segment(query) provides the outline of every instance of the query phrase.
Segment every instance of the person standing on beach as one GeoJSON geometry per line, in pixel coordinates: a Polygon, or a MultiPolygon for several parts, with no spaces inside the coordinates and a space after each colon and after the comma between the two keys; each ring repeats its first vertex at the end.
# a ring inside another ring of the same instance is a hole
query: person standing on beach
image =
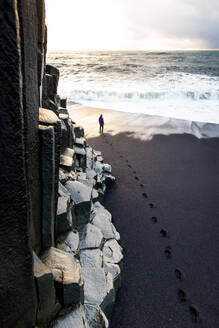
{"type": "Polygon", "coordinates": [[[103,134],[104,124],[104,120],[102,114],[101,114],[99,118],[99,123],[100,127],[99,132],[101,134],[103,134]]]}

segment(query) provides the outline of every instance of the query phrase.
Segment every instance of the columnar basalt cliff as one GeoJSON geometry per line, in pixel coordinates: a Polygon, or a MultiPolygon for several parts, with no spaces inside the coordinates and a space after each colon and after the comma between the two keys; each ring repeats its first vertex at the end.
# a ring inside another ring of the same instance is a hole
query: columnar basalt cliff
{"type": "Polygon", "coordinates": [[[108,185],[112,184],[115,179],[111,173],[111,166],[103,163],[101,153],[91,148],[84,137],[84,130],[70,119],[66,106],[66,101],[57,95],[59,72],[56,68],[46,64],[47,32],[45,24],[45,5],[43,0],[5,0],[0,3],[0,25],[1,29],[0,42],[1,53],[0,60],[0,100],[1,116],[0,145],[1,157],[0,254],[1,258],[0,275],[0,328],[15,327],[108,327],[108,321],[114,305],[116,293],[121,283],[122,250],[118,242],[120,237],[112,222],[112,216],[100,203],[108,185]]]}

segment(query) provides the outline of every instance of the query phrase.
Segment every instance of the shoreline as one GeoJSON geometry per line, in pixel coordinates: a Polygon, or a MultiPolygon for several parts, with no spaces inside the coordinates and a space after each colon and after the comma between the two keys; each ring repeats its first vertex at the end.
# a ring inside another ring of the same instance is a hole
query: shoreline
{"type": "Polygon", "coordinates": [[[126,112],[107,109],[83,106],[78,104],[68,106],[68,110],[71,118],[85,127],[86,135],[89,138],[98,136],[98,118],[100,114],[103,114],[105,122],[104,132],[113,135],[124,132],[129,132],[132,137],[144,140],[151,140],[156,135],[187,134],[193,135],[198,138],[219,138],[219,124],[214,123],[190,121],[168,117],[143,114],[126,112]]]}

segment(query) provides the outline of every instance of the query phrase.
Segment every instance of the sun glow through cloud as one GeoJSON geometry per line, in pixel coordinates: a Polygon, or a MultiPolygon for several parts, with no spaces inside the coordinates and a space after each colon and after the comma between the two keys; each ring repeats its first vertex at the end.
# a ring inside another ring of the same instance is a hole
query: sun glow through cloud
{"type": "MultiPolygon", "coordinates": [[[[214,23],[217,30],[219,14],[219,5],[214,3],[214,11],[207,11],[206,18],[204,15],[205,11],[196,10],[197,8],[193,0],[189,1],[185,0],[167,0],[164,4],[163,0],[155,0],[151,3],[145,0],[137,0],[134,2],[131,0],[83,0],[79,1],[71,0],[46,0],[48,33],[48,49],[52,51],[81,50],[126,50],[195,49],[216,48],[215,41],[219,45],[218,38],[214,29],[214,23]],[[206,31],[206,25],[208,22],[208,31],[206,31]]],[[[200,0],[204,4],[205,0],[200,0]]],[[[200,1],[198,6],[202,6],[200,1]]]]}

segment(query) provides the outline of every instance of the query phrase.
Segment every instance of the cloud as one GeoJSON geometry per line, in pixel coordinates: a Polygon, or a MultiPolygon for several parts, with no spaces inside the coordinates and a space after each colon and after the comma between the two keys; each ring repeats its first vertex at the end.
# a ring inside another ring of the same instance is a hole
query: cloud
{"type": "Polygon", "coordinates": [[[47,10],[47,20],[49,31],[49,48],[55,50],[88,50],[151,49],[172,49],[219,48],[219,0],[213,0],[117,0],[83,0],[79,1],[71,0],[46,0],[47,10]]]}
{"type": "Polygon", "coordinates": [[[189,39],[196,41],[198,40],[213,48],[219,48],[219,1],[213,0],[209,1],[203,0],[154,0],[149,2],[148,0],[120,0],[120,9],[122,13],[128,20],[128,28],[132,39],[139,40],[147,39],[151,35],[155,35],[160,38],[189,39]]]}

